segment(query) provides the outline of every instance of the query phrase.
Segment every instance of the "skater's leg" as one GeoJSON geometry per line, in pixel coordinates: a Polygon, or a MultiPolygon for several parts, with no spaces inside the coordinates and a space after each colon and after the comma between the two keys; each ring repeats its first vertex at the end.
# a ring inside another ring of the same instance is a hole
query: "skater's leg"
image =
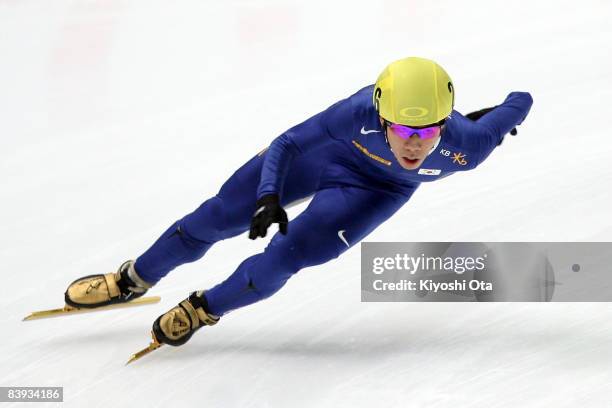
{"type": "Polygon", "coordinates": [[[352,187],[338,187],[321,190],[317,192],[307,209],[289,223],[287,235],[276,233],[264,252],[250,257],[241,263],[235,272],[224,282],[207,291],[205,295],[209,312],[219,317],[228,311],[253,303],[270,296],[280,289],[292,275],[303,268],[324,263],[336,257],[357,243],[394,213],[407,201],[414,190],[402,194],[392,193],[385,194],[381,192],[352,187]]]}
{"type": "MultiPolygon", "coordinates": [[[[215,242],[241,234],[248,230],[255,208],[257,189],[259,183],[262,164],[265,157],[265,152],[254,157],[234,173],[224,184],[217,195],[205,201],[194,211],[171,225],[152,246],[136,260],[135,268],[142,279],[149,283],[154,284],[179,265],[200,259],[215,242]]],[[[321,171],[329,158],[325,152],[313,152],[296,158],[292,164],[287,176],[282,197],[283,206],[312,195],[318,186],[321,171]]]]}

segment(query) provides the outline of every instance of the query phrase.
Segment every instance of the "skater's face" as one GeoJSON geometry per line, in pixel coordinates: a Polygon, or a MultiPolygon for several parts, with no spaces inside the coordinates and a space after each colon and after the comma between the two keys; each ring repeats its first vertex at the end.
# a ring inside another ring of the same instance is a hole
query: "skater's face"
{"type": "MultiPolygon", "coordinates": [[[[404,138],[394,132],[392,128],[387,125],[387,137],[393,153],[397,161],[404,169],[411,170],[419,168],[434,146],[438,141],[442,132],[441,131],[434,137],[423,139],[416,133],[407,138],[404,138]]],[[[380,123],[384,125],[382,118],[380,123]]]]}

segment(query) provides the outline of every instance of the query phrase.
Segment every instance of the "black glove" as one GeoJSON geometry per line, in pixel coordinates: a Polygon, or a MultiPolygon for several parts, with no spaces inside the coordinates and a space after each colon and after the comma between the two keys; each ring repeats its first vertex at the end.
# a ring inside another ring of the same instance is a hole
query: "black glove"
{"type": "MultiPolygon", "coordinates": [[[[494,107],[487,108],[477,111],[469,113],[464,116],[474,121],[478,120],[479,118],[483,116],[497,107],[498,106],[494,106],[494,107]]],[[[517,130],[515,126],[510,132],[510,134],[514,136],[517,134],[517,130]]]]}
{"type": "Polygon", "coordinates": [[[258,237],[266,237],[267,230],[272,223],[279,223],[279,231],[286,236],[288,220],[286,213],[279,203],[279,196],[276,194],[268,194],[261,197],[256,204],[256,210],[252,218],[250,230],[249,234],[249,238],[254,240],[258,237]]]}

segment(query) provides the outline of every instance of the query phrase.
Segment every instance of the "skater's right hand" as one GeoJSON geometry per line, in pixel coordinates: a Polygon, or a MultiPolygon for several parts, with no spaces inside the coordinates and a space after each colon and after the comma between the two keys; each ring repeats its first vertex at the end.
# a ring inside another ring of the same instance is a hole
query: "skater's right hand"
{"type": "Polygon", "coordinates": [[[258,237],[266,237],[267,230],[272,223],[279,223],[279,231],[286,236],[288,220],[286,213],[279,203],[279,196],[276,194],[268,194],[263,196],[257,201],[256,206],[257,209],[254,214],[251,223],[249,238],[254,240],[258,237]]]}

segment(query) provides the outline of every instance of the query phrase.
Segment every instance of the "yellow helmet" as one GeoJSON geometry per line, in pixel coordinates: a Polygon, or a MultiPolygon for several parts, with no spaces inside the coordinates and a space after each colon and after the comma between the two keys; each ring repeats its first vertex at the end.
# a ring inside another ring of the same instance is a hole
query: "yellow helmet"
{"type": "Polygon", "coordinates": [[[443,120],[451,113],[454,103],[454,89],[451,79],[441,66],[431,60],[415,57],[409,57],[390,63],[379,76],[374,87],[373,100],[374,105],[380,116],[390,122],[416,127],[438,123],[443,120]]]}

